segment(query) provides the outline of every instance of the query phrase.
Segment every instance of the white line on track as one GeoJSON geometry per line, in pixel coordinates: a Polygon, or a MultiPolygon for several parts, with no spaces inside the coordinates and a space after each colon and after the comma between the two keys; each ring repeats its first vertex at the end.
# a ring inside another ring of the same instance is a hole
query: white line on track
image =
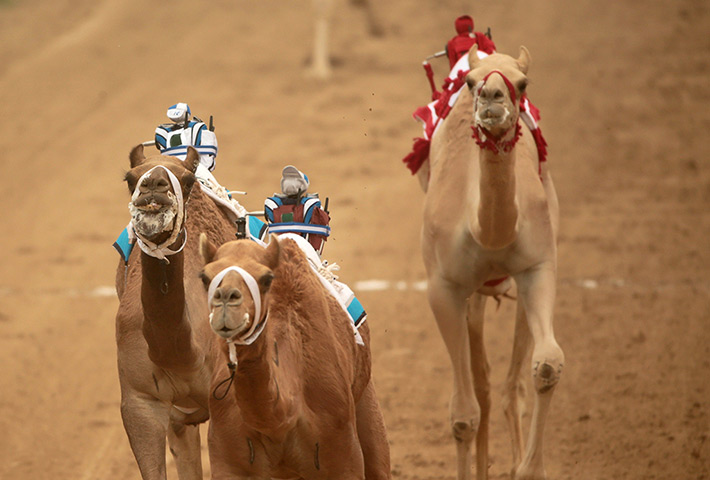
{"type": "MultiPolygon", "coordinates": [[[[586,278],[565,278],[558,281],[558,286],[570,286],[590,290],[598,290],[603,288],[620,289],[625,288],[644,291],[655,290],[663,290],[679,288],[693,288],[703,290],[710,290],[710,283],[689,281],[685,282],[659,282],[651,284],[634,284],[620,278],[604,278],[600,279],[586,278]]],[[[408,291],[421,292],[427,291],[427,280],[413,281],[371,279],[352,282],[350,286],[356,292],[373,292],[396,291],[404,292],[408,291]]],[[[47,290],[43,293],[47,296],[53,296],[85,298],[116,298],[116,292],[114,286],[99,286],[89,289],[72,288],[47,290]]],[[[26,294],[23,290],[11,287],[0,287],[0,298],[26,294]]]]}

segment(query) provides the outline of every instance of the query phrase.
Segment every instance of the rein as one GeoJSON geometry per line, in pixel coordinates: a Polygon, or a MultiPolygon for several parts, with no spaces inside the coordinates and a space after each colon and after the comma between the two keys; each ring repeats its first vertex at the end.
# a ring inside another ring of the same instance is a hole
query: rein
{"type": "Polygon", "coordinates": [[[162,168],[167,174],[171,182],[177,201],[177,213],[173,230],[169,238],[164,242],[160,244],[156,244],[145,238],[133,228],[134,233],[138,244],[141,250],[148,255],[159,259],[169,263],[167,256],[176,254],[182,251],[187,241],[187,236],[185,228],[177,228],[183,224],[185,214],[182,188],[178,179],[169,169],[162,165],[159,165],[150,169],[139,178],[136,188],[132,196],[131,202],[135,201],[139,195],[139,188],[143,181],[157,168],[162,168]],[[174,244],[181,232],[185,232],[182,244],[177,250],[171,250],[168,246],[174,244]]]}
{"type": "MultiPolygon", "coordinates": [[[[219,286],[227,274],[231,272],[236,272],[242,277],[248,288],[254,302],[255,313],[254,318],[258,320],[254,322],[249,330],[240,335],[226,340],[228,346],[229,358],[228,365],[230,372],[230,376],[218,384],[213,391],[213,396],[219,400],[225,398],[233,382],[238,362],[236,351],[236,345],[250,345],[258,338],[265,328],[268,318],[268,310],[261,318],[261,312],[262,304],[258,284],[254,277],[245,270],[237,266],[230,266],[219,272],[212,280],[208,288],[208,307],[212,310],[212,299],[216,290],[219,286]],[[218,396],[217,391],[228,382],[223,395],[218,396]]],[[[212,313],[210,313],[210,322],[212,317],[212,313]]]]}
{"type": "MultiPolygon", "coordinates": [[[[497,155],[510,152],[515,146],[522,134],[520,122],[516,121],[514,134],[512,139],[508,140],[495,140],[487,136],[483,128],[477,123],[471,127],[473,132],[472,137],[479,148],[488,150],[497,155]]],[[[511,100],[515,106],[517,99],[514,87],[510,81],[503,73],[498,70],[492,70],[476,86],[474,106],[477,111],[478,105],[478,99],[485,84],[491,75],[496,74],[501,76],[508,89],[511,100]]],[[[511,131],[513,127],[504,133],[503,138],[511,131]]]]}

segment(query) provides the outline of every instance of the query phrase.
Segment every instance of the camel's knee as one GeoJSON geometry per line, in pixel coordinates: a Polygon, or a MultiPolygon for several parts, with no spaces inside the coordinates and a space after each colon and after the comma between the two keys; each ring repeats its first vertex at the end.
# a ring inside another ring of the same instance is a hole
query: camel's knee
{"type": "Polygon", "coordinates": [[[542,362],[535,362],[533,366],[533,382],[536,391],[541,394],[549,391],[555,387],[560,380],[562,371],[564,366],[563,362],[558,361],[554,362],[550,361],[544,361],[542,362]]]}
{"type": "Polygon", "coordinates": [[[452,421],[452,431],[454,439],[458,442],[470,443],[476,436],[479,424],[479,419],[475,418],[472,418],[468,420],[456,420],[452,421]]]}
{"type": "Polygon", "coordinates": [[[554,340],[534,350],[532,361],[532,368],[533,384],[536,392],[541,394],[549,391],[555,387],[560,380],[564,364],[564,353],[554,340]]]}

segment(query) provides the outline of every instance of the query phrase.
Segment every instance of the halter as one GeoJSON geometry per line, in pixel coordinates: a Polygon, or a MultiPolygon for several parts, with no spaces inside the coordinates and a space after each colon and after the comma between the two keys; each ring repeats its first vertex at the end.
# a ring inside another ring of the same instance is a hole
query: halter
{"type": "Polygon", "coordinates": [[[267,322],[268,316],[268,311],[261,320],[261,298],[257,282],[252,275],[240,267],[236,266],[230,266],[219,272],[210,283],[208,290],[208,305],[211,310],[212,306],[212,299],[216,290],[219,286],[224,278],[228,273],[233,271],[237,273],[242,277],[248,288],[254,302],[255,311],[254,316],[255,320],[248,331],[238,336],[233,337],[227,340],[229,351],[230,362],[236,366],[237,362],[235,344],[242,345],[250,345],[258,338],[263,331],[267,322]]]}
{"type": "Polygon", "coordinates": [[[187,235],[185,235],[181,246],[176,250],[171,250],[168,246],[173,244],[183,229],[177,228],[181,226],[184,218],[184,206],[182,188],[176,176],[162,164],[152,168],[142,175],[139,179],[131,200],[132,204],[138,198],[139,194],[139,187],[146,178],[157,168],[162,168],[167,174],[171,182],[177,201],[177,215],[171,235],[166,241],[160,244],[156,244],[145,238],[133,228],[138,244],[142,251],[148,255],[165,261],[169,263],[167,256],[176,254],[183,250],[187,240],[187,235]]]}
{"type": "MultiPolygon", "coordinates": [[[[233,337],[227,340],[229,356],[228,367],[230,371],[230,376],[218,384],[213,391],[213,396],[219,400],[225,398],[229,390],[234,379],[238,362],[236,351],[236,344],[243,345],[249,345],[253,343],[263,331],[268,319],[268,311],[264,316],[263,320],[261,320],[261,298],[257,282],[252,275],[240,267],[236,266],[230,266],[219,272],[212,280],[208,288],[208,305],[211,311],[212,305],[212,299],[216,290],[219,286],[224,278],[228,273],[233,271],[238,273],[242,277],[248,288],[253,298],[255,310],[255,320],[250,329],[239,337],[233,337]],[[223,395],[218,395],[217,392],[224,384],[227,384],[223,395]]],[[[210,322],[212,318],[212,313],[210,313],[210,322]]]]}
{"type": "MultiPolygon", "coordinates": [[[[482,149],[486,149],[496,154],[507,153],[511,151],[514,147],[522,134],[520,122],[516,120],[515,130],[513,138],[509,140],[496,141],[491,138],[487,137],[483,129],[477,124],[471,127],[473,132],[472,136],[478,146],[482,149]]],[[[480,95],[483,88],[491,75],[495,73],[500,75],[509,91],[510,97],[515,106],[517,99],[514,86],[506,76],[498,70],[492,70],[477,84],[475,94],[477,99],[480,95]]],[[[474,101],[474,108],[477,109],[477,101],[474,101]]],[[[509,129],[502,135],[504,136],[511,130],[509,129]]]]}

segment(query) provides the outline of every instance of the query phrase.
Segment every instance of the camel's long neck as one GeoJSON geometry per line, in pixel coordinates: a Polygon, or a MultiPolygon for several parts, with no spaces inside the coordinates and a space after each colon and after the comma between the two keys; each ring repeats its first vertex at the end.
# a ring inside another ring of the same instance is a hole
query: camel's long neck
{"type": "Polygon", "coordinates": [[[285,382],[283,358],[279,357],[278,345],[269,334],[269,325],[255,342],[247,346],[237,346],[236,350],[238,363],[235,379],[234,391],[241,413],[246,424],[255,429],[272,437],[276,437],[284,430],[291,415],[288,388],[285,382]]]}
{"type": "Polygon", "coordinates": [[[189,320],[186,315],[185,306],[184,275],[184,252],[169,256],[169,263],[141,252],[142,271],[141,300],[144,317],[143,333],[148,345],[151,361],[164,368],[187,368],[195,363],[196,353],[193,344],[192,332],[189,320]]]}
{"type": "Polygon", "coordinates": [[[515,159],[515,149],[507,153],[495,153],[487,149],[481,149],[479,157],[480,169],[480,199],[477,213],[478,239],[483,247],[493,249],[499,249],[509,245],[515,240],[517,234],[518,208],[516,201],[515,159]]]}

